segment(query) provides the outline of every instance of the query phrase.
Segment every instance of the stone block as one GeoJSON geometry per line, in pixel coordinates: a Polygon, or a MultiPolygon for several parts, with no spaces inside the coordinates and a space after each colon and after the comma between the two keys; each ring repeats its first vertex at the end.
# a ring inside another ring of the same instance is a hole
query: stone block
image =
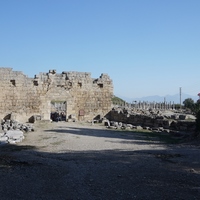
{"type": "Polygon", "coordinates": [[[136,126],[137,131],[138,130],[142,130],[144,128],[141,126],[136,126]]]}
{"type": "Polygon", "coordinates": [[[16,144],[16,141],[14,140],[8,140],[8,143],[12,144],[16,144]]]}
{"type": "Polygon", "coordinates": [[[5,134],[6,133],[2,132],[0,133],[0,137],[4,136],[5,134]]]}
{"type": "Polygon", "coordinates": [[[24,136],[23,132],[19,130],[10,130],[6,132],[6,136],[10,139],[14,139],[23,138],[24,136]]]}
{"type": "Polygon", "coordinates": [[[42,118],[42,116],[40,115],[34,115],[30,117],[29,120],[30,123],[35,123],[36,121],[40,121],[42,118]]]}
{"type": "Polygon", "coordinates": [[[3,142],[8,140],[8,137],[6,136],[2,136],[4,137],[0,137],[0,142],[3,142]]]}

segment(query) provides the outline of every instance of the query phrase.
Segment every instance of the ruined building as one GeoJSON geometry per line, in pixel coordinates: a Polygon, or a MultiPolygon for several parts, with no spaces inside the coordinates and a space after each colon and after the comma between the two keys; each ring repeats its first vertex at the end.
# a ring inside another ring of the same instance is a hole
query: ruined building
{"type": "Polygon", "coordinates": [[[113,94],[113,86],[112,81],[107,74],[102,74],[98,79],[91,78],[91,73],[79,72],[63,72],[59,75],[55,70],[51,70],[47,73],[41,73],[33,78],[29,78],[21,72],[13,71],[12,68],[0,68],[0,118],[2,119],[8,117],[18,121],[28,121],[31,117],[36,116],[44,120],[50,120],[51,112],[64,112],[66,116],[66,120],[73,118],[77,120],[91,120],[98,116],[102,117],[110,111],[112,102],[111,101],[113,94]]]}

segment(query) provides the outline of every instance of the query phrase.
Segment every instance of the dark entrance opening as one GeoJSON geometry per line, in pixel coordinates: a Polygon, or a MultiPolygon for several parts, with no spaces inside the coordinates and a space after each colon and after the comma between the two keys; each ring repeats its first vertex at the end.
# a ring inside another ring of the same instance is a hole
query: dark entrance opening
{"type": "Polygon", "coordinates": [[[55,122],[62,121],[66,121],[66,101],[51,101],[51,113],[50,117],[52,121],[57,121],[55,122]]]}

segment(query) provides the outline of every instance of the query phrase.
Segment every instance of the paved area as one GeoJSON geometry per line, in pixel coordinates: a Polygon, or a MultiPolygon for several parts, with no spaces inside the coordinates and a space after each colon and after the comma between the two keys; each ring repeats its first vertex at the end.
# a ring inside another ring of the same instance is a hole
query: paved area
{"type": "Polygon", "coordinates": [[[0,199],[3,200],[44,200],[64,199],[69,200],[97,200],[114,199],[118,200],[131,199],[150,199],[171,200],[175,199],[188,200],[199,199],[200,195],[200,145],[178,144],[166,144],[156,138],[140,133],[106,130],[102,125],[94,125],[82,123],[71,123],[59,122],[57,123],[42,123],[36,125],[36,131],[25,134],[25,140],[17,145],[8,145],[0,146],[0,199]]]}

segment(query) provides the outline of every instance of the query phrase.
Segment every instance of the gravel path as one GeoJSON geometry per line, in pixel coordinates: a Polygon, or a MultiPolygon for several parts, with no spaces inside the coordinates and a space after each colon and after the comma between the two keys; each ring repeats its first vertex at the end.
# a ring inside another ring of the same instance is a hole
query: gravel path
{"type": "Polygon", "coordinates": [[[110,200],[139,199],[143,200],[148,199],[172,200],[174,199],[187,200],[200,199],[200,146],[188,145],[167,145],[155,138],[139,133],[106,130],[102,125],[93,125],[82,123],[71,123],[59,122],[57,123],[48,123],[36,124],[36,132],[27,133],[24,141],[16,145],[10,145],[0,146],[0,200],[48,200],[60,199],[73,200],[110,200]]]}

